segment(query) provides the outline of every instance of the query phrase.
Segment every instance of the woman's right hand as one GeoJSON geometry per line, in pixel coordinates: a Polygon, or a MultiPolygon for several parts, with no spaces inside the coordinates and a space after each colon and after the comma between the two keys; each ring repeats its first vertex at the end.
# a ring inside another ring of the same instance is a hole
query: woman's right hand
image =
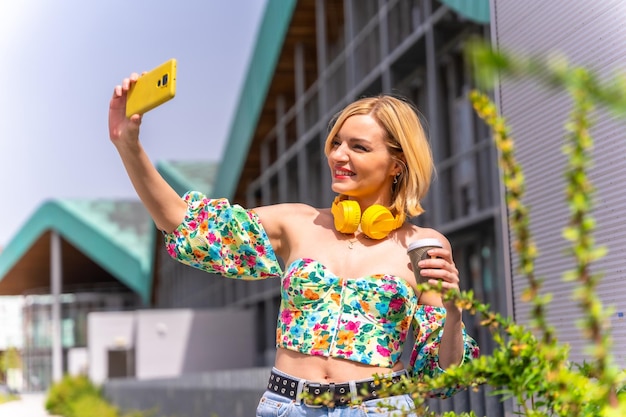
{"type": "Polygon", "coordinates": [[[125,114],[126,106],[127,94],[131,85],[136,82],[139,77],[138,73],[132,73],[129,78],[125,78],[120,85],[115,86],[112,98],[111,99],[109,109],[109,118],[108,122],[110,139],[116,147],[135,144],[138,140],[142,116],[138,114],[133,115],[128,119],[125,114]]]}
{"type": "Polygon", "coordinates": [[[168,232],[174,230],[182,221],[187,209],[187,205],[176,192],[163,178],[152,163],[139,142],[139,130],[142,118],[140,114],[134,114],[129,118],[125,117],[127,94],[131,86],[140,76],[134,72],[130,77],[123,80],[121,84],[115,87],[109,106],[109,131],[110,139],[116,147],[131,181],[138,195],[159,229],[168,232]]]}

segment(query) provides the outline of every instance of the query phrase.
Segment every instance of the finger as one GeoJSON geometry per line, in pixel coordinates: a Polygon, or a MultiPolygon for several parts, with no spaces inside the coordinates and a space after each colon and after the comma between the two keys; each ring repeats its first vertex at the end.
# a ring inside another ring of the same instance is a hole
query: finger
{"type": "Polygon", "coordinates": [[[460,289],[458,283],[450,282],[443,280],[435,279],[431,279],[427,282],[436,288],[441,288],[440,292],[445,293],[449,291],[459,291],[460,289]]]}
{"type": "Polygon", "coordinates": [[[431,286],[431,291],[439,292],[441,294],[447,293],[449,291],[459,291],[459,286],[440,279],[430,279],[426,282],[431,286]]]}
{"type": "Polygon", "coordinates": [[[114,88],[113,94],[113,98],[116,98],[121,97],[122,93],[122,86],[120,85],[116,85],[114,88]]]}
{"type": "Polygon", "coordinates": [[[422,269],[421,272],[424,277],[430,279],[440,280],[444,282],[457,283],[459,282],[458,274],[456,272],[452,272],[444,269],[436,268],[434,269],[422,269]]]}
{"type": "Polygon", "coordinates": [[[419,267],[425,269],[454,269],[450,267],[450,263],[444,259],[440,258],[432,258],[421,260],[418,264],[419,267]]]}
{"type": "Polygon", "coordinates": [[[130,82],[131,82],[130,78],[123,78],[121,86],[123,91],[128,91],[128,90],[130,87],[130,82]]]}
{"type": "Polygon", "coordinates": [[[432,246],[434,247],[429,248],[428,253],[433,255],[444,256],[449,256],[450,252],[449,250],[443,247],[438,247],[432,246]]]}

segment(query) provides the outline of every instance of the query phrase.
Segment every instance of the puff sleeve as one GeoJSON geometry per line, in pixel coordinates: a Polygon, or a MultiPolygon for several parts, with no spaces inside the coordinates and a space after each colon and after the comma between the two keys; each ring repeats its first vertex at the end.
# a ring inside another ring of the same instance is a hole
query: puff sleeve
{"type": "MultiPolygon", "coordinates": [[[[445,308],[425,305],[420,305],[413,317],[413,329],[415,337],[415,344],[412,351],[409,362],[409,371],[415,376],[424,376],[435,377],[445,371],[439,366],[439,349],[445,321],[446,312],[445,308]]],[[[465,327],[463,327],[464,354],[461,363],[478,357],[480,352],[477,344],[474,339],[466,333],[465,327]]],[[[463,388],[456,386],[432,394],[433,397],[448,398],[463,388]]]]}
{"type": "Polygon", "coordinates": [[[187,212],[183,221],[175,231],[164,234],[166,248],[169,255],[180,262],[208,272],[220,274],[226,277],[250,280],[282,276],[282,270],[272,247],[268,236],[255,212],[236,205],[231,205],[227,199],[210,199],[199,192],[191,191],[182,196],[188,206],[187,212]]]}

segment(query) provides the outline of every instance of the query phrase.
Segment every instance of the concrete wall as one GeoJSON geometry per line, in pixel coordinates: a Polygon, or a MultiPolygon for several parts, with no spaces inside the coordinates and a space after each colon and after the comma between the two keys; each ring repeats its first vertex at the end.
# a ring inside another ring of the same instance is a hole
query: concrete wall
{"type": "Polygon", "coordinates": [[[103,386],[105,396],[124,412],[135,410],[148,411],[151,417],[253,417],[259,401],[265,389],[270,373],[270,368],[251,368],[228,371],[216,371],[208,373],[186,375],[175,379],[158,379],[146,380],[124,379],[113,379],[105,382],[103,386]]]}
{"type": "Polygon", "coordinates": [[[252,311],[229,309],[199,310],[181,309],[179,310],[147,310],[137,312],[136,365],[136,377],[140,379],[172,377],[189,373],[195,373],[216,370],[245,368],[254,366],[254,347],[245,342],[242,336],[254,333],[252,311]]]}
{"type": "Polygon", "coordinates": [[[254,366],[254,347],[243,341],[243,337],[254,332],[252,311],[227,309],[199,310],[178,309],[174,310],[144,310],[133,312],[111,312],[91,313],[88,318],[89,377],[95,384],[101,384],[109,378],[109,350],[128,351],[130,356],[131,376],[141,379],[164,378],[175,377],[186,374],[226,369],[248,368],[254,366]]]}
{"type": "Polygon", "coordinates": [[[134,312],[95,312],[88,314],[88,336],[87,340],[88,348],[88,366],[89,370],[88,374],[91,380],[97,384],[101,384],[107,377],[108,362],[107,353],[109,348],[116,347],[134,347],[134,337],[136,316],[134,312]]]}

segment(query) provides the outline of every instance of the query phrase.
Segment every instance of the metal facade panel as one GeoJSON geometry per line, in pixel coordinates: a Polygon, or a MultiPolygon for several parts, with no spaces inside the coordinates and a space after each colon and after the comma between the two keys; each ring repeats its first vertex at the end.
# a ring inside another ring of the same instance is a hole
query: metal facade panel
{"type": "MultiPolygon", "coordinates": [[[[572,360],[582,360],[585,343],[575,323],[582,313],[571,297],[572,285],[562,282],[562,273],[571,268],[574,262],[565,252],[568,242],[560,235],[569,218],[565,195],[563,171],[566,161],[561,151],[565,136],[564,123],[571,109],[571,101],[563,92],[548,90],[531,81],[505,81],[499,87],[500,108],[510,125],[516,141],[517,157],[525,173],[527,188],[525,202],[531,209],[531,229],[540,253],[536,266],[537,276],[545,279],[544,290],[555,294],[548,313],[550,323],[556,327],[560,340],[572,345],[572,360]]],[[[541,1],[494,0],[494,41],[499,48],[548,58],[556,53],[567,57],[569,62],[589,68],[605,79],[626,66],[626,53],[623,47],[626,43],[626,2],[611,0],[599,2],[559,0],[541,1]]],[[[597,221],[596,242],[609,248],[609,254],[593,269],[605,276],[598,290],[605,305],[614,305],[616,310],[611,319],[615,346],[626,346],[626,289],[624,275],[626,264],[622,253],[626,248],[625,194],[622,185],[626,177],[626,139],[623,134],[626,124],[623,120],[617,120],[601,109],[596,114],[595,124],[591,132],[595,142],[593,156],[594,166],[589,174],[596,189],[594,217],[597,221]]],[[[517,321],[527,321],[530,306],[519,301],[521,292],[526,286],[526,279],[513,270],[513,286],[514,310],[517,321]]],[[[621,366],[626,365],[626,353],[618,347],[614,352],[621,366]]],[[[512,251],[514,269],[518,263],[516,254],[512,251]]]]}

